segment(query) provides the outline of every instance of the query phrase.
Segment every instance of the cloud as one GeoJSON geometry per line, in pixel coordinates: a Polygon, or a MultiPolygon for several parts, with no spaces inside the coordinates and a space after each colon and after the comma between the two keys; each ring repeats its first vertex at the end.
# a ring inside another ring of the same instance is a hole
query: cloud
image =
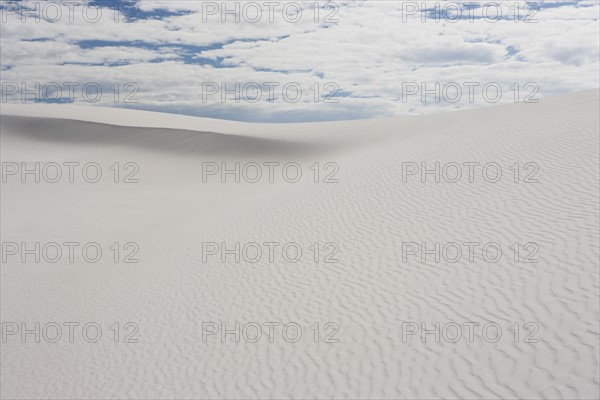
{"type": "MultiPolygon", "coordinates": [[[[15,88],[8,83],[24,84],[28,88],[53,82],[97,82],[106,94],[95,103],[88,103],[76,89],[74,101],[94,105],[131,107],[212,117],[253,121],[288,121],[333,120],[435,112],[446,109],[468,108],[491,104],[481,90],[487,84],[491,94],[496,84],[502,88],[501,102],[514,101],[515,89],[522,99],[526,83],[534,83],[540,89],[536,97],[599,87],[599,4],[594,1],[545,1],[538,10],[522,1],[516,10],[513,3],[484,2],[470,11],[458,2],[451,2],[463,8],[460,13],[443,2],[361,1],[321,2],[319,8],[311,7],[315,1],[283,1],[270,12],[264,1],[238,3],[241,14],[221,14],[220,2],[146,0],[136,3],[130,2],[117,8],[76,5],[72,3],[42,2],[36,11],[34,1],[21,5],[2,2],[1,46],[2,66],[0,78],[7,101],[21,101],[20,94],[6,95],[15,88]],[[421,88],[434,90],[437,82],[451,96],[457,83],[464,92],[459,101],[437,101],[433,95],[422,98],[421,88]],[[206,96],[210,81],[232,92],[238,82],[241,90],[222,98],[221,93],[206,96]],[[134,103],[123,103],[124,86],[135,83],[134,103]],[[472,102],[467,92],[471,82],[478,82],[472,102]],[[418,84],[419,93],[407,96],[407,87],[418,84]],[[256,7],[251,3],[261,5],[262,17],[257,21],[256,7]],[[61,19],[50,12],[60,5],[61,19]],[[256,84],[261,87],[262,96],[256,101],[256,84]],[[503,18],[490,18],[498,9],[503,18]],[[121,92],[115,102],[115,83],[121,92]],[[296,98],[299,86],[303,95],[296,98]]],[[[234,10],[236,2],[228,2],[229,10],[234,10]]]]}

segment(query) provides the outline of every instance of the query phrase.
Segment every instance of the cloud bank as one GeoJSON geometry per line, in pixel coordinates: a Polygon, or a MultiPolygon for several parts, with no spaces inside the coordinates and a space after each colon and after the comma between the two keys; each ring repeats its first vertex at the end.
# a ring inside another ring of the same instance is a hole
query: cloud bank
{"type": "Polygon", "coordinates": [[[2,102],[73,102],[92,105],[124,107],[246,121],[278,122],[335,120],[425,113],[518,101],[536,101],[548,95],[584,90],[599,87],[599,3],[595,1],[496,2],[392,1],[244,1],[240,2],[204,1],[117,1],[2,2],[1,59],[2,102]]]}

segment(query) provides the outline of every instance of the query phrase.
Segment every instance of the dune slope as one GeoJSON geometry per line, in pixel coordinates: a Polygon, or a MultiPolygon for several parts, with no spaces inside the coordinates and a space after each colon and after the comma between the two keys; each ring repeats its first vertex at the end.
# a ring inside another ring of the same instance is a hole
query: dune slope
{"type": "Polygon", "coordinates": [[[91,344],[78,333],[71,344],[65,335],[55,343],[11,334],[2,345],[1,397],[10,398],[462,398],[596,398],[599,388],[599,91],[543,99],[539,104],[520,104],[416,117],[314,124],[245,124],[136,111],[41,105],[1,105],[2,161],[13,166],[62,165],[63,178],[52,184],[51,166],[36,184],[32,175],[7,175],[1,191],[2,242],[18,243],[97,243],[103,252],[98,262],[89,262],[76,252],[74,261],[47,262],[49,257],[10,255],[1,263],[1,322],[36,323],[94,322],[103,328],[101,340],[91,344]],[[214,244],[232,249],[256,242],[263,252],[259,260],[252,244],[237,262],[234,255],[211,253],[214,244]],[[92,184],[81,177],[81,167],[91,162],[101,169],[102,178],[92,184]],[[123,343],[126,322],[136,323],[138,343],[123,343]],[[238,344],[234,334],[205,335],[212,328],[235,330],[236,321],[241,325],[238,344]],[[64,162],[79,163],[71,184],[64,162]],[[232,173],[221,176],[223,167],[234,170],[240,164],[239,184],[232,173]],[[303,336],[296,340],[294,325],[283,335],[284,324],[299,325],[303,336]],[[111,327],[120,322],[120,343],[115,343],[111,327]],[[266,243],[277,242],[271,262],[266,243]],[[134,248],[136,263],[122,262],[134,248]],[[270,321],[275,328],[272,341],[267,338],[270,321]],[[256,324],[264,331],[254,343],[256,324]],[[118,263],[111,247],[119,242],[118,263]],[[462,336],[455,341],[455,327],[460,325],[462,336]]]}

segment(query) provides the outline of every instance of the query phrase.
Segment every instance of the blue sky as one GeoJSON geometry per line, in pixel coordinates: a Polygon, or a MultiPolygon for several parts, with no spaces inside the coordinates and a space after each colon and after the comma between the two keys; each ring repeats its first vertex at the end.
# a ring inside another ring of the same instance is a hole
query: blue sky
{"type": "Polygon", "coordinates": [[[42,101],[133,108],[246,121],[279,122],[336,120],[438,112],[514,101],[516,94],[520,100],[599,87],[599,3],[595,1],[493,2],[385,1],[363,0],[328,2],[282,1],[270,6],[264,1],[229,2],[225,11],[221,1],[110,1],[79,2],[2,2],[1,51],[2,102],[42,101]],[[84,86],[103,90],[96,103],[83,96],[80,88],[84,86]],[[22,88],[35,89],[37,82],[43,93],[23,97],[22,88]],[[80,84],[70,95],[66,81],[80,84]],[[422,97],[424,88],[431,94],[422,97]],[[500,87],[501,96],[493,96],[500,87]],[[433,91],[443,96],[438,100],[433,91]]]}

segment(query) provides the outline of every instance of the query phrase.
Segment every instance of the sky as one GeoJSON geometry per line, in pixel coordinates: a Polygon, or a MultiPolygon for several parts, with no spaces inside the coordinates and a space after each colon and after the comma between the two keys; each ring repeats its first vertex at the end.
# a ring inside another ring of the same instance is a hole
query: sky
{"type": "Polygon", "coordinates": [[[529,3],[522,1],[387,1],[365,0],[339,1],[153,1],[1,1],[0,72],[2,103],[44,102],[139,109],[251,122],[295,122],[340,120],[422,114],[516,102],[537,102],[545,96],[600,88],[600,4],[597,0],[575,1],[554,0],[529,3]]]}

